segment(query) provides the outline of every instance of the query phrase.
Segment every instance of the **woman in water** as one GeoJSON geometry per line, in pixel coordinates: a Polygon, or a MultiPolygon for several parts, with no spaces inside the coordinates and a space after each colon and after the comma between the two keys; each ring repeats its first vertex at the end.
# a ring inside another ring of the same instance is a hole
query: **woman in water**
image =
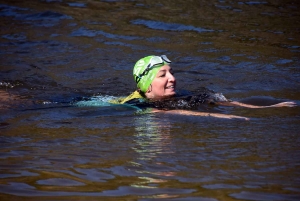
{"type": "Polygon", "coordinates": [[[123,100],[119,102],[123,104],[129,104],[141,107],[146,107],[157,108],[152,110],[152,112],[166,112],[176,114],[203,116],[210,116],[224,118],[241,118],[248,119],[246,118],[237,116],[214,113],[210,113],[191,110],[196,108],[205,103],[230,106],[238,106],[250,108],[284,107],[291,107],[295,106],[295,102],[283,102],[268,106],[259,106],[228,100],[221,94],[207,90],[200,94],[194,95],[186,94],[180,95],[176,93],[176,80],[173,74],[173,71],[170,65],[171,61],[164,55],[160,56],[148,56],[138,60],[133,69],[133,74],[138,90],[137,90],[123,100]]]}

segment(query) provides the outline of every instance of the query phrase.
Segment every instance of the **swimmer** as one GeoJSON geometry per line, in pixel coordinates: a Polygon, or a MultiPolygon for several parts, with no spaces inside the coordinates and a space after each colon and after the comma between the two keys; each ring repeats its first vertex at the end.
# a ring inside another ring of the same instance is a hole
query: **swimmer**
{"type": "Polygon", "coordinates": [[[174,76],[173,71],[170,65],[171,61],[164,55],[159,56],[148,56],[138,60],[133,69],[133,75],[138,89],[119,103],[124,104],[131,104],[139,106],[147,105],[157,109],[152,109],[152,112],[165,112],[175,114],[203,116],[209,116],[223,118],[230,118],[228,119],[237,118],[248,119],[248,118],[232,115],[219,114],[188,110],[199,106],[199,104],[208,103],[227,106],[235,106],[251,108],[285,107],[292,107],[296,105],[294,102],[282,102],[277,104],[266,106],[259,106],[228,100],[222,94],[209,91],[207,91],[198,95],[191,95],[179,96],[176,92],[176,79],[174,76]]]}

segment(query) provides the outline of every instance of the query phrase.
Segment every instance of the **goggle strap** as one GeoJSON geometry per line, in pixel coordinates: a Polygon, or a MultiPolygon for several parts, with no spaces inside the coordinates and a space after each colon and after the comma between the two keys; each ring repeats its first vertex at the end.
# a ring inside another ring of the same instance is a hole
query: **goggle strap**
{"type": "Polygon", "coordinates": [[[141,76],[136,76],[135,80],[137,84],[141,79],[141,76]]]}

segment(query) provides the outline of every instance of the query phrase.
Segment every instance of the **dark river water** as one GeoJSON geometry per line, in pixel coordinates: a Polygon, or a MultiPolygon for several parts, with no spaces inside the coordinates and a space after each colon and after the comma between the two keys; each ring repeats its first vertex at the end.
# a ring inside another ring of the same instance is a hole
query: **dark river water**
{"type": "Polygon", "coordinates": [[[300,105],[300,6],[299,0],[228,0],[164,0],[91,0],[87,1],[59,0],[0,0],[0,196],[0,200],[137,200],[141,201],[156,200],[229,201],[240,200],[273,201],[300,200],[300,107],[284,108],[251,109],[215,106],[203,107],[202,110],[249,117],[250,121],[174,115],[161,113],[149,114],[139,114],[134,108],[108,104],[108,100],[127,95],[136,89],[132,74],[132,67],[139,58],[153,54],[158,55],[165,54],[172,60],[178,88],[194,92],[204,87],[222,93],[229,99],[264,104],[279,101],[293,101],[300,105]],[[87,106],[76,101],[91,97],[99,104],[87,106]]]}

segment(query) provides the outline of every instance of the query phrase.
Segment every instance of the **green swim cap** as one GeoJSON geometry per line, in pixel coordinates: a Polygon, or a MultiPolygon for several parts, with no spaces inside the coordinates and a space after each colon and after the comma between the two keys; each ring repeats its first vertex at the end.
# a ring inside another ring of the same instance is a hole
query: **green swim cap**
{"type": "Polygon", "coordinates": [[[150,85],[151,84],[160,68],[166,64],[172,63],[169,61],[165,55],[161,56],[158,56],[150,55],[152,56],[147,56],[137,61],[133,69],[133,75],[138,87],[141,91],[145,93],[148,89],[150,85]],[[157,63],[155,62],[151,64],[155,64],[149,69],[150,70],[145,72],[145,70],[151,61],[151,60],[154,56],[156,58],[152,59],[155,60],[159,57],[159,58],[161,61],[161,63],[157,63]],[[164,59],[165,57],[166,59],[166,60],[164,59]]]}

